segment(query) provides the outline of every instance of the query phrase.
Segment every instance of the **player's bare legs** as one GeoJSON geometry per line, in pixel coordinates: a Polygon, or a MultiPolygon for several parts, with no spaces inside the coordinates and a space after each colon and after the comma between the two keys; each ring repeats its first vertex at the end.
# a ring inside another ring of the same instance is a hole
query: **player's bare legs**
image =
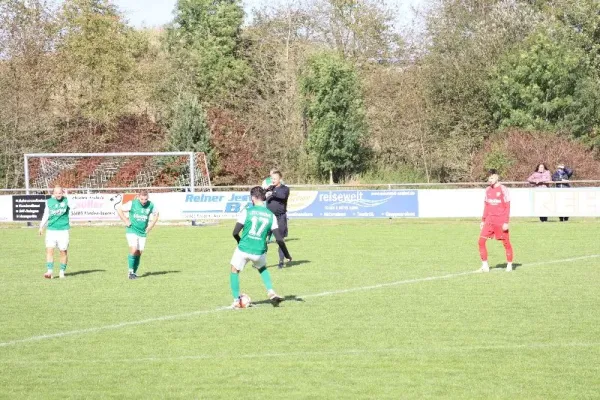
{"type": "Polygon", "coordinates": [[[53,247],[51,248],[46,248],[46,259],[47,271],[44,275],[44,277],[48,279],[52,279],[53,274],[54,258],[54,249],[53,247]]]}

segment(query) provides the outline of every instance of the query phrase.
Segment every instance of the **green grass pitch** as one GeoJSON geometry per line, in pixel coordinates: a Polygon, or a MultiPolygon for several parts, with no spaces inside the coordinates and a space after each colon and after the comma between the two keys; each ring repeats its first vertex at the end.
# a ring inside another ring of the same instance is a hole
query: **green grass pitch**
{"type": "MultiPolygon", "coordinates": [[[[488,274],[467,273],[480,267],[477,248],[479,223],[474,220],[401,220],[291,221],[289,247],[296,264],[282,270],[270,269],[276,290],[290,299],[277,308],[265,303],[246,310],[222,310],[231,303],[229,287],[229,262],[235,243],[231,235],[233,222],[210,227],[158,226],[150,236],[137,281],[127,280],[127,250],[124,229],[116,227],[75,227],[72,231],[68,279],[44,280],[44,244],[34,228],[0,228],[2,246],[0,328],[0,399],[178,398],[197,399],[447,398],[466,399],[587,399],[600,397],[600,251],[597,219],[542,224],[532,219],[515,219],[510,228],[518,268],[510,274],[497,267],[488,274]]],[[[259,275],[249,266],[241,275],[242,290],[259,303],[266,298],[259,275]]],[[[488,242],[491,266],[504,263],[503,248],[499,242],[488,242]]],[[[277,263],[276,245],[270,245],[269,265],[277,263]]]]}

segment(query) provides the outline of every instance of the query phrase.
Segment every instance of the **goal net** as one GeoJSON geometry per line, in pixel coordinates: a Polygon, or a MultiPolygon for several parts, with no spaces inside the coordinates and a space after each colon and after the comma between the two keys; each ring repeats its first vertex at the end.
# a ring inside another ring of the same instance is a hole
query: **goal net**
{"type": "Polygon", "coordinates": [[[71,153],[25,154],[24,158],[25,180],[27,190],[44,190],[58,185],[68,188],[86,189],[90,190],[108,188],[122,189],[129,188],[145,188],[155,190],[173,190],[210,191],[211,185],[206,157],[204,153],[182,152],[166,152],[162,153],[71,153]]]}

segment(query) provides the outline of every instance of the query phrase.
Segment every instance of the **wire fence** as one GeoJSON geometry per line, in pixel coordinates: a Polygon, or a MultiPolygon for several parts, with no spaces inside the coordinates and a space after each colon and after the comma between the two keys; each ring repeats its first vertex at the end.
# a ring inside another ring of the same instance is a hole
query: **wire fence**
{"type": "MultiPolygon", "coordinates": [[[[335,184],[331,185],[319,184],[309,184],[287,185],[293,190],[318,191],[361,190],[401,190],[432,189],[485,188],[486,182],[456,182],[454,183],[393,183],[371,184],[335,184]]],[[[117,193],[130,193],[142,190],[146,190],[153,193],[172,192],[192,192],[190,186],[169,186],[167,187],[125,187],[103,188],[66,188],[69,193],[74,194],[117,193]]],[[[600,180],[575,180],[571,181],[548,182],[547,187],[563,186],[567,184],[573,187],[600,187],[600,180]]],[[[0,195],[45,194],[51,193],[53,188],[43,189],[30,189],[28,194],[25,188],[19,189],[0,189],[0,195]]],[[[228,191],[247,191],[255,185],[233,185],[231,186],[211,186],[210,190],[215,192],[228,191]]],[[[527,188],[534,187],[529,182],[516,181],[514,182],[502,182],[505,186],[515,188],[527,188]]]]}

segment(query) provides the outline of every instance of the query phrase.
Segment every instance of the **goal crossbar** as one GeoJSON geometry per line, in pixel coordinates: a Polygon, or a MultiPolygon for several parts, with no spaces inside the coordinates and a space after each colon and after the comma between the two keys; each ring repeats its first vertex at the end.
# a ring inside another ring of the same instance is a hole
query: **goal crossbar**
{"type": "Polygon", "coordinates": [[[192,156],[196,153],[192,152],[114,152],[112,153],[28,153],[24,155],[25,159],[33,157],[44,157],[48,158],[53,157],[103,157],[128,156],[185,156],[183,155],[192,156]]]}

